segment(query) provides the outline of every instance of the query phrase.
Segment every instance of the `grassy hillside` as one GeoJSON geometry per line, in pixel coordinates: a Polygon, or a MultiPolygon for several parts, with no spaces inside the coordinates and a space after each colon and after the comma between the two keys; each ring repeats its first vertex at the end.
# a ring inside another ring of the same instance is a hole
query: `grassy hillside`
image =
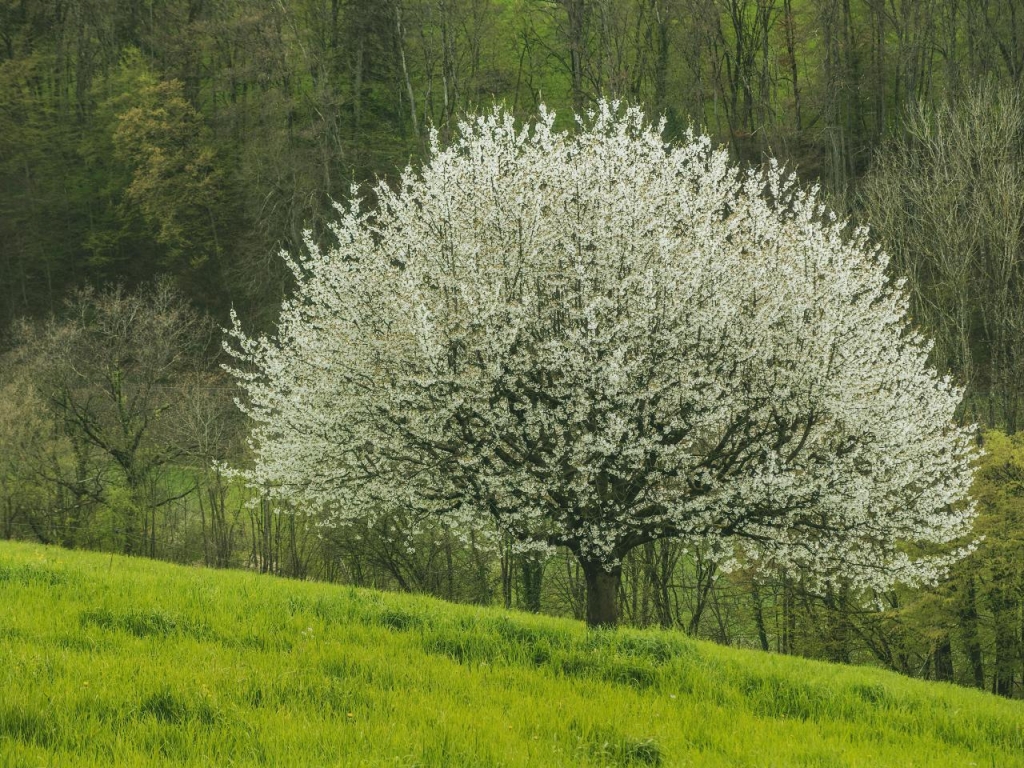
{"type": "Polygon", "coordinates": [[[836,666],[694,642],[677,633],[642,631],[589,632],[574,622],[441,603],[435,600],[227,572],[189,569],[153,562],[0,542],[0,766],[84,765],[453,766],[1024,766],[1024,704],[950,686],[923,683],[876,670],[836,666]]]}

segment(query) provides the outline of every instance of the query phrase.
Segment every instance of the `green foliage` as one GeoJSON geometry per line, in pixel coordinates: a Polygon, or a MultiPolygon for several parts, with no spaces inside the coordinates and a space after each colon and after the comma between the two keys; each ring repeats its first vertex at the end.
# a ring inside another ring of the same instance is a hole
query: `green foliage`
{"type": "Polygon", "coordinates": [[[664,631],[587,631],[578,624],[548,617],[442,604],[432,599],[281,580],[246,573],[185,569],[150,561],[2,543],[0,555],[0,589],[5,598],[0,621],[0,764],[143,765],[147,764],[497,766],[657,766],[1024,765],[1024,712],[1020,704],[973,691],[913,681],[884,672],[722,648],[664,631]]]}
{"type": "Polygon", "coordinates": [[[1023,672],[1024,626],[1020,620],[1024,599],[1024,432],[1011,435],[990,429],[983,434],[985,453],[980,462],[975,483],[975,493],[980,508],[975,531],[983,537],[978,550],[969,561],[959,568],[962,600],[974,598],[990,616],[991,642],[994,652],[992,658],[992,690],[1003,695],[1015,695],[1018,671],[1023,672]]]}
{"type": "Polygon", "coordinates": [[[1024,433],[1008,435],[998,430],[988,430],[983,433],[984,454],[980,460],[973,492],[979,503],[979,516],[976,526],[977,533],[986,538],[982,545],[1000,554],[1002,559],[1015,560],[1024,566],[1024,558],[1019,557],[1024,550],[1024,433]]]}
{"type": "Polygon", "coordinates": [[[222,174],[217,170],[215,154],[202,118],[184,96],[183,84],[175,79],[146,86],[135,95],[136,104],[118,115],[113,140],[115,155],[131,168],[131,180],[125,192],[127,201],[138,207],[145,219],[156,228],[156,240],[168,248],[169,265],[176,272],[201,269],[211,258],[217,259],[216,211],[224,205],[221,192],[222,174]]]}

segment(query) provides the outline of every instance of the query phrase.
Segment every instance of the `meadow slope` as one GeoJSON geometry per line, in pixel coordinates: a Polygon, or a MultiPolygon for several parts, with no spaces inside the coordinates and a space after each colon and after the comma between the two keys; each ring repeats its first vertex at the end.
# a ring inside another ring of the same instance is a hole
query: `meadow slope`
{"type": "Polygon", "coordinates": [[[240,572],[221,572],[22,544],[0,543],[0,766],[266,765],[271,766],[558,766],[1024,766],[1024,704],[946,685],[923,683],[885,672],[725,648],[660,631],[588,632],[580,623],[324,584],[300,583],[240,572]]]}

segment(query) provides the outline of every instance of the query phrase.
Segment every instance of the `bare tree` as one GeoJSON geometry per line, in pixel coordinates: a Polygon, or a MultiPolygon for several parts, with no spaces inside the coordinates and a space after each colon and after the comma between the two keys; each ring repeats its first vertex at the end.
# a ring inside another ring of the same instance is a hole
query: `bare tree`
{"type": "Polygon", "coordinates": [[[880,152],[863,191],[871,220],[894,259],[896,272],[908,276],[915,318],[936,333],[934,360],[940,368],[955,371],[967,382],[969,415],[1014,433],[1021,425],[1024,385],[1024,196],[1024,105],[1018,92],[985,86],[964,99],[932,109],[921,106],[908,112],[904,133],[880,152]]]}
{"type": "Polygon", "coordinates": [[[131,294],[116,288],[105,292],[81,291],[69,303],[66,318],[52,321],[23,341],[24,349],[35,355],[37,375],[36,388],[73,442],[97,450],[111,461],[120,476],[127,494],[127,502],[117,506],[121,511],[120,532],[125,554],[156,553],[154,510],[174,499],[192,492],[192,485],[158,493],[150,482],[157,469],[184,456],[188,447],[172,438],[179,434],[175,424],[186,401],[191,380],[186,377],[201,368],[201,356],[210,338],[210,324],[187,305],[168,283],[162,282],[149,289],[131,294]]]}

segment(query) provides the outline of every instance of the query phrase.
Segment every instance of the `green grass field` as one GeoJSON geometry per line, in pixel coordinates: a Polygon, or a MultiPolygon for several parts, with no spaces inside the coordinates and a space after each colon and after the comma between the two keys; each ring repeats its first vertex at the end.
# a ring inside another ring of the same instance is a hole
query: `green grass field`
{"type": "Polygon", "coordinates": [[[239,572],[220,572],[22,544],[0,543],[0,766],[227,765],[322,766],[1024,766],[1024,704],[946,685],[922,683],[877,670],[824,664],[693,641],[678,633],[646,631],[591,632],[570,621],[447,604],[438,600],[278,579],[239,572]]]}

